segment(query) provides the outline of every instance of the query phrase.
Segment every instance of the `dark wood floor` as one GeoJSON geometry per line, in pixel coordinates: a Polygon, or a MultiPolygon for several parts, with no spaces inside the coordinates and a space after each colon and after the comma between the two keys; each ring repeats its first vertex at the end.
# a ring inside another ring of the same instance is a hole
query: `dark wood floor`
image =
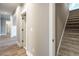
{"type": "Polygon", "coordinates": [[[24,48],[19,48],[16,44],[14,45],[2,47],[0,47],[0,56],[26,56],[26,52],[24,48]]]}

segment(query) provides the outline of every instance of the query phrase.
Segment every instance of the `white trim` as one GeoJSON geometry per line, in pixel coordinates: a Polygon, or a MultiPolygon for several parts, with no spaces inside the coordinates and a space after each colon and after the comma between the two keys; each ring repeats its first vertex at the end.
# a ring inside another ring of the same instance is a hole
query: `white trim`
{"type": "Polygon", "coordinates": [[[27,48],[26,47],[22,47],[26,50],[26,56],[27,54],[27,48]]]}
{"type": "Polygon", "coordinates": [[[58,55],[61,44],[62,40],[65,30],[66,25],[69,15],[70,14],[68,14],[65,24],[63,30],[59,43],[57,50],[57,55],[58,55]]]}
{"type": "Polygon", "coordinates": [[[28,49],[26,47],[22,47],[26,50],[28,49]]]}
{"type": "Polygon", "coordinates": [[[26,55],[29,56],[33,56],[33,54],[29,51],[28,51],[26,47],[22,47],[26,50],[26,55]]]}
{"type": "Polygon", "coordinates": [[[27,10],[26,3],[24,3],[23,10],[22,8],[21,14],[25,13],[27,10]]]}
{"type": "Polygon", "coordinates": [[[16,42],[18,46],[18,47],[22,47],[21,43],[17,41],[16,42]]]}
{"type": "Polygon", "coordinates": [[[26,54],[28,55],[26,56],[34,56],[31,52],[27,50],[26,54]]]}
{"type": "Polygon", "coordinates": [[[26,9],[23,9],[21,13],[22,14],[26,13],[26,9]]]}
{"type": "Polygon", "coordinates": [[[55,56],[55,4],[51,3],[49,5],[49,56],[53,56],[51,55],[55,56]],[[51,41],[54,40],[54,42],[51,41]]]}

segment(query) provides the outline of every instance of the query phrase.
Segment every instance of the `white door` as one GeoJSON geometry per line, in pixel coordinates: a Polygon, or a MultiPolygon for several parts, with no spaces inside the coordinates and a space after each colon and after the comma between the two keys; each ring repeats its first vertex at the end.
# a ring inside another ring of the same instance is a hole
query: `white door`
{"type": "Polygon", "coordinates": [[[23,15],[22,18],[22,46],[25,47],[26,47],[26,16],[23,15]]]}

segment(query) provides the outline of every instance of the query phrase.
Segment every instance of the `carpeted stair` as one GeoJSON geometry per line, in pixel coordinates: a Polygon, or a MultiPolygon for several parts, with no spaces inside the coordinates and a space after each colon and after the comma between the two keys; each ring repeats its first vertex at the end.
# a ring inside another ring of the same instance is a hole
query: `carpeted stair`
{"type": "Polygon", "coordinates": [[[68,20],[67,21],[67,22],[64,34],[62,40],[61,44],[58,55],[61,56],[79,56],[79,10],[78,9],[76,10],[70,11],[68,20]]]}

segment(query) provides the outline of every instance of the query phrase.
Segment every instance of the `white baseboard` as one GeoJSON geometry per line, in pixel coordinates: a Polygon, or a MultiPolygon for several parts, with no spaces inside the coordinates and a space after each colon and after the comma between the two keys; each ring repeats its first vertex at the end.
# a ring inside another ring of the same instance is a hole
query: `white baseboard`
{"type": "Polygon", "coordinates": [[[28,49],[26,47],[22,47],[26,50],[28,49]]]}
{"type": "MultiPolygon", "coordinates": [[[[26,47],[23,47],[26,51],[27,56],[33,56],[33,54],[29,51],[28,51],[26,47]]],[[[19,42],[18,41],[17,44],[20,48],[21,46],[19,42]]]]}
{"type": "Polygon", "coordinates": [[[29,51],[28,51],[26,47],[23,47],[26,51],[27,56],[33,56],[33,54],[29,51]]]}
{"type": "Polygon", "coordinates": [[[17,41],[16,42],[18,46],[18,47],[22,47],[20,43],[17,41]]]}
{"type": "MultiPolygon", "coordinates": [[[[33,54],[29,51],[28,51],[26,47],[23,47],[26,51],[27,56],[33,56],[33,54]]],[[[19,42],[17,42],[17,44],[20,48],[21,47],[19,42]]]]}
{"type": "Polygon", "coordinates": [[[27,56],[33,56],[33,54],[29,51],[26,52],[27,56]]]}

